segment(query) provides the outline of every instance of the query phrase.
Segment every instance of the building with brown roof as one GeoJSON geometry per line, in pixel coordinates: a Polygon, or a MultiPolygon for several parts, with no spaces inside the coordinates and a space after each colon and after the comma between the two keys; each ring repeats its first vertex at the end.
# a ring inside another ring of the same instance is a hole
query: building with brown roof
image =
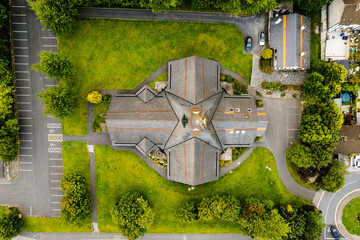
{"type": "Polygon", "coordinates": [[[227,94],[220,86],[220,73],[221,67],[220,62],[198,57],[191,57],[168,62],[168,86],[159,94],[146,85],[134,94],[121,94],[112,98],[108,112],[106,122],[113,147],[135,147],[146,156],[154,153],[167,160],[167,179],[191,185],[196,185],[219,179],[219,155],[229,147],[248,147],[253,145],[256,136],[264,136],[268,122],[266,113],[258,112],[255,103],[254,97],[250,95],[231,96],[227,94]]]}

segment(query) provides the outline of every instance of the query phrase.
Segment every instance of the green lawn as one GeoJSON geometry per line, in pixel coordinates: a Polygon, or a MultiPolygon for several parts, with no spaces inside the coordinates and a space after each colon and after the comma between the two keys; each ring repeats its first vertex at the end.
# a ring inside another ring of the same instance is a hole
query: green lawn
{"type": "Polygon", "coordinates": [[[0,206],[0,219],[6,215],[6,212],[8,208],[7,206],[0,206]]]}
{"type": "Polygon", "coordinates": [[[347,230],[352,234],[356,235],[360,235],[360,222],[358,218],[360,214],[360,197],[357,197],[349,202],[345,207],[342,214],[342,221],[347,230]]]}
{"type": "MultiPolygon", "coordinates": [[[[86,179],[88,183],[89,191],[90,189],[90,168],[89,157],[87,149],[87,142],[63,142],[62,145],[63,161],[63,165],[64,175],[72,172],[76,172],[82,174],[86,179]]],[[[37,232],[92,232],[91,217],[87,219],[84,225],[80,227],[75,226],[71,225],[65,225],[59,218],[39,217],[25,217],[25,224],[22,230],[24,231],[37,232]]]]}
{"type": "Polygon", "coordinates": [[[240,226],[235,224],[216,222],[218,223],[198,222],[190,224],[181,225],[175,215],[175,211],[183,201],[192,200],[198,201],[205,196],[211,196],[217,194],[234,194],[242,200],[248,197],[253,196],[262,199],[270,199],[279,204],[293,203],[299,201],[307,201],[292,194],[286,190],[279,177],[277,172],[275,160],[271,152],[264,148],[256,148],[248,159],[239,167],[216,181],[195,187],[196,190],[188,191],[189,186],[179,183],[173,182],[169,182],[159,175],[131,151],[120,151],[112,150],[111,146],[95,146],[97,191],[98,211],[98,219],[99,227],[101,232],[118,232],[117,226],[113,224],[109,212],[119,198],[123,195],[132,190],[140,191],[153,207],[156,213],[156,220],[148,232],[155,233],[242,233],[240,226]],[[266,170],[265,166],[269,166],[272,170],[266,170]]]}
{"type": "Polygon", "coordinates": [[[320,33],[318,34],[315,33],[315,29],[317,25],[318,26],[320,32],[321,17],[321,13],[319,12],[315,12],[317,13],[313,13],[308,17],[311,17],[311,27],[310,46],[310,58],[311,60],[320,59],[321,57],[321,50],[320,37],[320,33]]]}
{"type": "Polygon", "coordinates": [[[86,96],[90,91],[102,89],[133,89],[157,69],[169,60],[187,57],[195,55],[211,59],[218,59],[224,67],[232,70],[243,76],[246,80],[250,81],[252,62],[252,55],[244,55],[244,37],[237,27],[231,24],[182,22],[160,21],[136,21],[109,19],[83,19],[77,22],[77,26],[72,35],[68,37],[59,39],[59,52],[71,57],[77,69],[76,79],[74,83],[79,89],[79,111],[73,116],[63,120],[63,135],[87,135],[87,105],[85,100],[86,96]]]}
{"type": "Polygon", "coordinates": [[[318,191],[320,188],[314,184],[306,183],[298,177],[298,172],[297,174],[296,166],[288,159],[286,159],[287,165],[289,172],[292,177],[296,182],[297,183],[302,186],[307,188],[312,189],[316,191],[318,191]]]}

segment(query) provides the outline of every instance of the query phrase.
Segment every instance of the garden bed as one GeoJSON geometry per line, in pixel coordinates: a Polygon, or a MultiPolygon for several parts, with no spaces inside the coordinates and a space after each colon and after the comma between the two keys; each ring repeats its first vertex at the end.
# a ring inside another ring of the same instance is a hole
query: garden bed
{"type": "MultiPolygon", "coordinates": [[[[111,97],[108,101],[104,101],[98,104],[94,104],[93,111],[94,115],[94,119],[92,127],[94,133],[95,132],[100,132],[102,131],[101,124],[105,124],[106,116],[110,105],[111,97]]],[[[107,129],[105,129],[105,132],[107,132],[107,129]]]]}

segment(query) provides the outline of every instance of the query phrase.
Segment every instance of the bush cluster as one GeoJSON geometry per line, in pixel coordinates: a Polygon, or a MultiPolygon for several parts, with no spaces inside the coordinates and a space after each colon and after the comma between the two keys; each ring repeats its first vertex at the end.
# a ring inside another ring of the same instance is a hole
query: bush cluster
{"type": "Polygon", "coordinates": [[[336,104],[329,99],[340,92],[343,81],[346,79],[346,69],[342,66],[334,62],[326,63],[321,60],[312,61],[311,71],[304,85],[304,100],[306,100],[305,109],[303,113],[300,131],[298,136],[301,142],[293,144],[286,152],[287,157],[297,168],[305,180],[315,171],[319,172],[321,176],[318,179],[317,184],[324,190],[334,192],[341,188],[344,184],[345,175],[347,172],[343,164],[336,159],[333,159],[333,153],[339,140],[339,131],[344,121],[341,111],[336,104]]]}
{"type": "Polygon", "coordinates": [[[66,224],[73,224],[79,226],[83,225],[85,220],[91,216],[92,210],[92,202],[91,198],[85,178],[79,174],[75,173],[71,173],[64,176],[61,181],[61,188],[65,195],[61,200],[61,212],[60,216],[66,224]]]}
{"type": "Polygon", "coordinates": [[[263,81],[262,84],[262,88],[270,90],[281,91],[285,91],[286,87],[280,82],[271,82],[263,81]]]}
{"type": "Polygon", "coordinates": [[[300,205],[302,204],[293,205],[275,206],[274,202],[267,200],[261,200],[254,198],[247,198],[242,202],[232,195],[221,196],[217,195],[212,197],[204,197],[198,205],[193,202],[184,202],[177,211],[177,217],[183,223],[190,223],[194,221],[215,222],[224,221],[239,224],[239,228],[245,230],[246,234],[253,238],[268,239],[274,239],[274,235],[278,239],[306,239],[311,240],[320,238],[324,224],[324,220],[321,214],[315,207],[308,205],[300,205]]]}
{"type": "Polygon", "coordinates": [[[248,94],[247,93],[248,85],[247,85],[236,79],[233,82],[233,87],[234,95],[248,94]]]}
{"type": "Polygon", "coordinates": [[[9,240],[16,236],[21,232],[21,228],[23,225],[23,218],[18,208],[16,207],[12,207],[7,210],[5,217],[4,217],[0,219],[0,239],[7,240],[9,240]]]}
{"type": "Polygon", "coordinates": [[[15,100],[14,77],[11,68],[10,62],[9,29],[8,12],[5,6],[0,4],[0,160],[6,162],[13,161],[16,157],[18,153],[19,143],[17,136],[19,128],[18,123],[15,112],[15,100]]]}

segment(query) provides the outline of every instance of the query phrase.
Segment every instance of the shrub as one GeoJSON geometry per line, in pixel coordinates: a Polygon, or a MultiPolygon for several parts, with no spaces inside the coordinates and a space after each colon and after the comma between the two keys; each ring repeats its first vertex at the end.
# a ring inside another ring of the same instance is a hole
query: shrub
{"type": "Polygon", "coordinates": [[[260,142],[264,139],[262,137],[258,136],[256,136],[255,140],[256,142],[260,142]]]}
{"type": "Polygon", "coordinates": [[[344,186],[345,179],[345,175],[349,174],[346,170],[346,164],[337,160],[333,160],[330,170],[327,175],[321,177],[319,181],[319,184],[321,188],[322,189],[329,192],[335,192],[337,191],[344,186]]]}
{"type": "Polygon", "coordinates": [[[265,73],[271,73],[273,72],[273,68],[271,66],[271,60],[269,59],[265,59],[261,58],[260,61],[260,70],[265,73]]]}
{"type": "Polygon", "coordinates": [[[134,240],[141,236],[145,234],[153,222],[155,216],[154,212],[147,202],[139,193],[135,192],[130,192],[121,198],[114,208],[112,208],[111,213],[112,218],[113,222],[119,226],[121,232],[124,236],[130,240],[134,240]]]}
{"type": "Polygon", "coordinates": [[[0,83],[0,119],[4,119],[3,120],[10,115],[12,115],[14,110],[13,105],[15,100],[14,99],[14,87],[12,86],[10,86],[4,83],[0,83]]]}
{"type": "Polygon", "coordinates": [[[51,78],[55,78],[59,80],[63,80],[67,81],[71,79],[75,74],[75,68],[70,58],[61,55],[55,52],[49,51],[42,51],[39,53],[40,59],[41,57],[40,63],[32,65],[32,69],[39,72],[42,72],[47,75],[47,77],[51,78]]]}
{"type": "Polygon", "coordinates": [[[272,49],[265,49],[262,53],[261,57],[264,59],[271,59],[273,57],[273,53],[272,49]]]}
{"type": "Polygon", "coordinates": [[[279,89],[281,92],[285,91],[285,89],[286,89],[284,85],[281,85],[279,89]]]}
{"type": "Polygon", "coordinates": [[[294,97],[292,98],[297,98],[299,96],[296,94],[291,95],[294,97]]]}
{"type": "Polygon", "coordinates": [[[256,100],[256,105],[259,106],[263,106],[263,101],[261,100],[256,100]]]}
{"type": "Polygon", "coordinates": [[[89,93],[87,96],[86,100],[91,103],[96,104],[98,104],[102,102],[102,100],[103,96],[97,91],[92,91],[94,92],[89,93]]]}
{"type": "Polygon", "coordinates": [[[285,89],[285,87],[282,83],[278,82],[271,82],[263,81],[262,83],[262,87],[265,89],[273,90],[278,91],[282,89],[286,90],[285,89]]]}
{"type": "Polygon", "coordinates": [[[272,95],[272,92],[271,91],[267,91],[266,94],[268,95],[272,95]]]}
{"type": "Polygon", "coordinates": [[[315,162],[315,158],[313,157],[312,152],[310,148],[298,142],[295,142],[291,147],[287,149],[286,153],[286,157],[297,167],[302,168],[308,168],[312,166],[315,162]]]}
{"type": "Polygon", "coordinates": [[[256,90],[256,94],[259,96],[263,96],[264,95],[260,92],[256,90]]]}
{"type": "Polygon", "coordinates": [[[281,93],[281,97],[285,97],[287,95],[285,93],[281,93]]]}
{"type": "Polygon", "coordinates": [[[177,211],[176,216],[183,222],[191,222],[196,220],[197,218],[197,209],[194,202],[184,202],[177,211]]]}
{"type": "Polygon", "coordinates": [[[0,238],[5,240],[9,240],[16,236],[21,232],[21,228],[23,225],[23,218],[18,208],[16,207],[10,207],[6,213],[6,216],[1,219],[0,220],[0,238]]]}
{"type": "Polygon", "coordinates": [[[248,92],[247,93],[248,86],[240,81],[238,80],[234,80],[233,85],[234,95],[236,95],[247,94],[248,92]]]}
{"type": "Polygon", "coordinates": [[[221,196],[217,196],[219,195],[209,198],[204,197],[198,208],[199,214],[199,220],[212,221],[218,219],[231,222],[237,220],[239,216],[241,207],[240,206],[240,201],[232,195],[221,196]]]}

